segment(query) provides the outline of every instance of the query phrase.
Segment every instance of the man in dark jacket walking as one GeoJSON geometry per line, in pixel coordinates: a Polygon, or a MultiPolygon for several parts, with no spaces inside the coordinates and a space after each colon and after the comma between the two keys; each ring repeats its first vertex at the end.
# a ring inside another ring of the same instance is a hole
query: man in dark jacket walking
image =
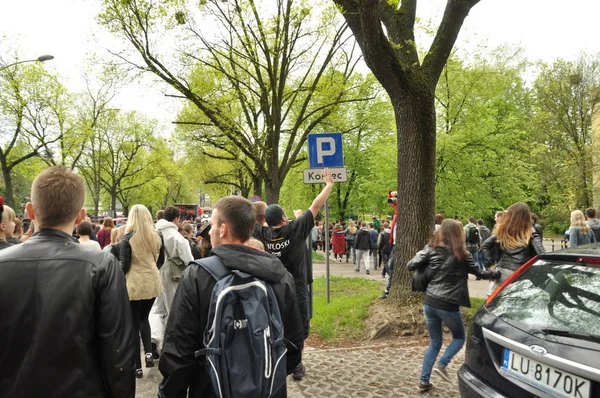
{"type": "MultiPolygon", "coordinates": [[[[266,251],[279,257],[284,266],[293,276],[299,308],[302,319],[302,330],[304,334],[304,338],[308,338],[310,322],[310,299],[307,284],[312,282],[309,279],[311,274],[309,257],[311,253],[306,246],[306,241],[314,225],[317,215],[326,202],[332,190],[334,183],[330,170],[326,168],[323,171],[323,180],[326,185],[313,201],[310,208],[296,219],[289,221],[282,208],[276,204],[269,205],[265,211],[265,217],[268,227],[259,225],[254,226],[253,236],[264,244],[266,251]]],[[[293,376],[296,381],[303,378],[306,370],[302,364],[298,364],[293,376]]]]}
{"type": "MultiPolygon", "coordinates": [[[[292,344],[287,345],[286,366],[289,375],[301,362],[301,353],[304,337],[302,324],[292,275],[288,273],[279,259],[272,255],[247,246],[255,221],[255,212],[251,202],[238,196],[228,196],[217,201],[212,212],[210,237],[213,248],[211,253],[218,257],[227,268],[242,271],[266,282],[273,288],[283,321],[285,339],[292,344]]],[[[191,263],[183,274],[174,298],[165,334],[164,348],[160,359],[159,368],[164,378],[159,387],[159,397],[184,397],[189,388],[188,397],[209,398],[216,397],[206,369],[206,356],[201,356],[196,360],[195,352],[204,348],[203,337],[208,319],[211,297],[216,281],[206,270],[197,264],[191,263]]]]}
{"type": "Polygon", "coordinates": [[[131,311],[123,273],[116,258],[110,253],[81,245],[71,237],[75,224],[83,220],[86,213],[83,208],[85,188],[82,178],[65,168],[51,167],[35,178],[31,192],[31,203],[27,203],[26,208],[31,218],[36,221],[37,231],[23,244],[10,247],[0,252],[0,355],[0,395],[4,397],[88,397],[92,398],[125,397],[133,398],[135,394],[134,339],[131,311]]]}

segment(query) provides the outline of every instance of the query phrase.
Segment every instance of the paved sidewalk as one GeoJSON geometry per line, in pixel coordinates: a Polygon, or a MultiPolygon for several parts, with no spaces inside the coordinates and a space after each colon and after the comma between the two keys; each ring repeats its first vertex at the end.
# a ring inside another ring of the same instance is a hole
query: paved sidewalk
{"type": "Polygon", "coordinates": [[[304,361],[307,373],[304,379],[298,383],[288,378],[288,393],[290,398],[319,397],[335,398],[356,397],[439,397],[450,398],[459,397],[455,373],[464,360],[464,350],[460,351],[448,368],[453,382],[449,383],[434,374],[430,378],[435,387],[427,393],[421,393],[417,389],[425,347],[418,346],[408,347],[390,347],[386,345],[352,348],[304,351],[304,361]]]}
{"type": "MultiPolygon", "coordinates": [[[[432,373],[431,380],[435,387],[424,395],[416,389],[420,375],[422,361],[426,347],[419,346],[417,341],[403,340],[404,346],[390,347],[384,344],[352,348],[324,349],[312,349],[308,346],[304,352],[304,363],[306,367],[306,377],[298,383],[288,376],[288,398],[320,397],[336,398],[359,397],[363,398],[376,397],[439,397],[450,398],[459,397],[455,373],[464,359],[464,349],[459,352],[448,368],[454,382],[448,383],[432,373]]],[[[137,381],[136,398],[153,398],[157,396],[157,386],[161,379],[160,374],[156,368],[144,369],[144,378],[137,381]]]]}

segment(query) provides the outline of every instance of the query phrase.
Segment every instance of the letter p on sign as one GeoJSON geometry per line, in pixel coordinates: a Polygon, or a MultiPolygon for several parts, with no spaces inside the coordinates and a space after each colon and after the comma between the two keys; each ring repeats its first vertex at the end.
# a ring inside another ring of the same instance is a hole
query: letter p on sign
{"type": "Polygon", "coordinates": [[[312,134],[308,135],[309,168],[338,167],[344,167],[344,162],[342,146],[342,137],[341,133],[325,133],[321,134],[312,134]]]}
{"type": "Polygon", "coordinates": [[[324,156],[331,156],[335,154],[335,150],[336,146],[335,140],[331,137],[320,137],[316,139],[317,147],[317,159],[318,163],[323,163],[324,156]],[[324,149],[328,147],[330,149],[324,149]]]}

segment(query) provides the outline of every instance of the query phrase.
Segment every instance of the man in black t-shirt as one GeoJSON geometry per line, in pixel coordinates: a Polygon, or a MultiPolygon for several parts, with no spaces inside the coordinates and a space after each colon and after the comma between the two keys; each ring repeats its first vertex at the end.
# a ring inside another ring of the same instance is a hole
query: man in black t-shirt
{"type": "MultiPolygon", "coordinates": [[[[269,227],[255,225],[253,234],[255,238],[263,242],[266,251],[279,257],[285,267],[294,278],[297,296],[304,327],[304,336],[308,338],[309,326],[309,301],[307,285],[307,269],[309,265],[309,258],[310,252],[306,246],[306,241],[315,223],[315,218],[325,203],[331,192],[334,183],[329,169],[325,168],[323,172],[323,180],[326,184],[322,191],[314,200],[310,208],[301,216],[294,220],[289,221],[282,208],[276,204],[269,205],[265,212],[266,221],[269,227]]],[[[294,370],[293,379],[300,380],[304,375],[304,367],[302,363],[294,370]]]]}

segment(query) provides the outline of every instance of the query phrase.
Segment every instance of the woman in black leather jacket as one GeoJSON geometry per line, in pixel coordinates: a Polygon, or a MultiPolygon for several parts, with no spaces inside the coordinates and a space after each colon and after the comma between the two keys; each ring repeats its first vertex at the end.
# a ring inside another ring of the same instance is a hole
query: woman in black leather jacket
{"type": "Polygon", "coordinates": [[[466,237],[461,223],[451,219],[446,219],[434,234],[427,246],[414,257],[408,264],[408,269],[412,271],[421,270],[428,276],[428,282],[423,301],[425,319],[430,338],[430,344],[424,356],[421,376],[418,389],[425,392],[433,387],[429,380],[432,370],[445,380],[451,382],[446,367],[452,359],[461,349],[465,341],[464,323],[460,312],[459,307],[470,307],[470,301],[467,281],[469,272],[483,279],[496,279],[500,276],[498,272],[486,271],[479,268],[466,248],[466,237]],[[441,349],[443,337],[442,322],[451,330],[453,340],[446,349],[435,368],[434,364],[441,349]]]}
{"type": "Polygon", "coordinates": [[[496,270],[501,273],[501,277],[495,283],[490,290],[490,293],[494,289],[522,265],[535,256],[541,254],[545,253],[541,238],[533,227],[530,208],[526,203],[518,202],[509,207],[505,212],[504,216],[500,220],[492,236],[485,241],[482,245],[486,268],[494,264],[494,259],[497,258],[496,266],[496,270]]]}

